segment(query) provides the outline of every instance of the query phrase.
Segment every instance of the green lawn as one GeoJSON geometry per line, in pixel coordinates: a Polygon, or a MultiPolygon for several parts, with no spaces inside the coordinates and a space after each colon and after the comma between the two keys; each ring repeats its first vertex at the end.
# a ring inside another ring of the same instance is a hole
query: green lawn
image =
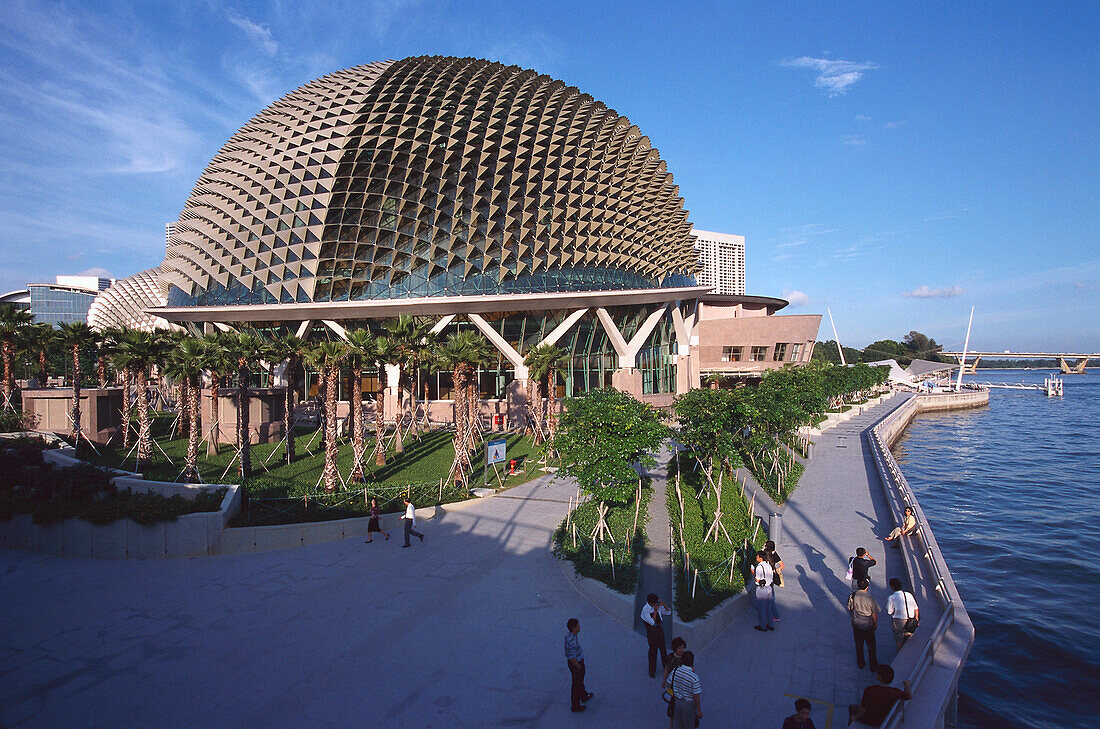
{"type": "MultiPolygon", "coordinates": [[[[404,453],[396,453],[389,433],[386,466],[376,467],[372,458],[373,440],[367,442],[366,483],[355,483],[350,477],[353,462],[351,444],[347,439],[339,441],[338,469],[345,482],[335,494],[325,494],[318,484],[324,467],[323,435],[308,429],[297,434],[296,461],[289,465],[283,463],[283,443],[258,444],[251,447],[253,476],[244,483],[248,506],[234,525],[276,524],[364,516],[368,497],[376,497],[385,512],[402,508],[401,498],[407,495],[419,506],[463,500],[469,497],[446,480],[454,458],[452,433],[437,430],[405,441],[404,453]]],[[[156,417],[153,432],[158,438],[153,461],[144,474],[150,480],[176,481],[182,471],[187,439],[168,439],[169,417],[156,417]]],[[[517,476],[506,477],[507,463],[496,466],[506,488],[542,474],[537,463],[539,455],[528,439],[520,435],[486,434],[487,441],[506,437],[508,459],[518,460],[517,476]]],[[[200,449],[198,467],[205,483],[238,483],[234,447],[223,443],[217,455],[207,458],[204,444],[200,449]]],[[[99,447],[100,457],[89,451],[80,454],[95,463],[132,470],[134,466],[132,453],[125,463],[126,451],[119,446],[99,447]]],[[[469,480],[471,488],[485,484],[485,443],[481,442],[472,458],[474,468],[469,480]]],[[[491,488],[501,485],[491,467],[488,473],[491,488]]]]}

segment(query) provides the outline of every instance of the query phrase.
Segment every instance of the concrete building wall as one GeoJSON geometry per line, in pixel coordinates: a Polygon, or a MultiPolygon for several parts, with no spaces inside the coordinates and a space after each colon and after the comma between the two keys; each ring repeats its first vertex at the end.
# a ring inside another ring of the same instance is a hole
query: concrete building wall
{"type": "MultiPolygon", "coordinates": [[[[81,431],[88,439],[96,443],[106,443],[121,425],[122,387],[104,388],[81,388],[81,431]]],[[[68,434],[72,428],[70,417],[72,398],[72,388],[50,388],[32,390],[26,389],[21,392],[23,411],[36,418],[36,429],[55,433],[68,434]]]]}
{"type": "Polygon", "coordinates": [[[790,363],[803,364],[809,362],[821,320],[821,315],[785,315],[781,316],[748,316],[704,319],[698,323],[698,345],[693,348],[700,373],[758,374],[790,363]]]}

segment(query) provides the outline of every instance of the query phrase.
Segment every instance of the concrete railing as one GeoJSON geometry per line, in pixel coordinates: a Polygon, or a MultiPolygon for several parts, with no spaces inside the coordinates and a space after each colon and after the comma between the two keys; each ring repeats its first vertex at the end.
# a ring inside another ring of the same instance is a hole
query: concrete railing
{"type": "Polygon", "coordinates": [[[974,629],[926,517],[890,449],[892,445],[917,413],[926,409],[935,410],[976,407],[988,402],[988,392],[911,397],[874,426],[867,435],[876,466],[894,509],[897,522],[901,523],[905,507],[912,507],[918,523],[916,539],[901,539],[901,545],[906,555],[904,562],[911,584],[917,584],[912,562],[916,559],[927,572],[931,590],[940,604],[942,615],[933,630],[917,632],[905,645],[899,656],[899,675],[913,683],[913,698],[908,702],[898,702],[881,727],[930,727],[953,726],[958,679],[974,641],[974,629]],[[926,400],[933,400],[934,407],[926,408],[926,400]],[[913,551],[919,542],[921,552],[913,551]],[[950,404],[943,398],[953,398],[950,404]]]}

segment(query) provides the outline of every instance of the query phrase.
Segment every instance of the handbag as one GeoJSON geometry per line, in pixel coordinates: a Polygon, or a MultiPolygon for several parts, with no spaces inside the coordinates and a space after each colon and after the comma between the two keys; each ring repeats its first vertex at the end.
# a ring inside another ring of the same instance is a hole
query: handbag
{"type": "Polygon", "coordinates": [[[779,570],[773,570],[773,586],[782,588],[784,585],[782,574],[779,570]]]}
{"type": "Polygon", "coordinates": [[[666,714],[670,718],[674,717],[676,699],[672,688],[676,671],[679,667],[674,669],[669,683],[662,696],[667,703],[667,710],[666,714]]]}
{"type": "Polygon", "coordinates": [[[909,615],[908,606],[908,593],[903,593],[903,599],[906,610],[906,621],[902,628],[902,632],[906,634],[913,634],[919,626],[919,622],[917,618],[909,615]]]}
{"type": "Polygon", "coordinates": [[[853,578],[853,569],[854,557],[850,557],[848,563],[848,567],[845,575],[845,579],[850,582],[853,578]]]}

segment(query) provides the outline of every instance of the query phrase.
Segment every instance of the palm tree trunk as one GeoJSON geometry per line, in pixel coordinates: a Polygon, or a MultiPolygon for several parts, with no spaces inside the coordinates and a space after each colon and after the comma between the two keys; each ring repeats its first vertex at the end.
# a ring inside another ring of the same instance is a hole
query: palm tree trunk
{"type": "Polygon", "coordinates": [[[0,347],[2,351],[3,365],[3,389],[5,398],[5,402],[14,406],[11,400],[14,389],[13,369],[14,351],[13,343],[6,338],[0,347]]]}
{"type": "Polygon", "coordinates": [[[548,437],[552,441],[556,432],[557,420],[556,368],[550,368],[548,375],[548,413],[547,417],[548,425],[548,437]]]}
{"type": "Polygon", "coordinates": [[[239,451],[239,476],[242,482],[250,477],[252,472],[250,445],[250,391],[249,386],[250,370],[247,361],[239,363],[238,371],[238,392],[237,443],[239,451]]]}
{"type": "Polygon", "coordinates": [[[200,413],[201,395],[198,378],[194,377],[189,381],[187,390],[188,428],[188,444],[185,473],[185,482],[200,482],[197,466],[197,456],[201,433],[200,413]]]}
{"type": "Polygon", "coordinates": [[[527,396],[526,408],[527,420],[525,430],[525,435],[532,438],[534,435],[534,379],[529,375],[526,381],[526,398],[527,396]]]}
{"type": "Polygon", "coordinates": [[[107,387],[108,378],[107,377],[107,358],[105,354],[100,354],[97,358],[97,375],[99,386],[102,389],[107,387]]]}
{"type": "Polygon", "coordinates": [[[418,420],[419,408],[418,391],[420,387],[421,374],[419,360],[412,363],[413,374],[410,380],[410,409],[412,421],[412,428],[411,433],[416,440],[420,440],[421,434],[418,420]]]}
{"type": "Polygon", "coordinates": [[[138,367],[134,374],[137,391],[137,400],[139,427],[137,450],[137,468],[138,472],[144,472],[150,463],[152,455],[152,442],[150,430],[150,419],[145,367],[138,367]]]}
{"type": "Polygon", "coordinates": [[[188,378],[181,378],[177,384],[177,408],[178,414],[173,427],[172,439],[177,439],[186,427],[189,416],[188,411],[189,395],[188,378]]]}
{"type": "Polygon", "coordinates": [[[210,419],[211,427],[208,434],[207,456],[210,457],[218,454],[219,438],[218,411],[218,393],[220,386],[220,376],[212,371],[210,377],[211,381],[210,410],[210,419]]]}
{"type": "Polygon", "coordinates": [[[364,414],[362,404],[362,367],[351,367],[351,399],[350,406],[352,441],[353,471],[353,477],[360,482],[366,481],[363,465],[363,461],[365,453],[364,420],[364,414]]]}
{"type": "Polygon", "coordinates": [[[544,406],[542,392],[542,383],[540,378],[535,378],[533,386],[534,396],[533,409],[534,431],[534,444],[539,445],[544,441],[543,420],[543,416],[544,406]]]}
{"type": "Polygon", "coordinates": [[[79,357],[80,351],[79,345],[73,344],[72,349],[73,364],[72,397],[71,415],[72,421],[72,436],[74,448],[80,449],[79,438],[81,429],[80,422],[81,417],[80,398],[81,391],[80,386],[80,361],[79,357]]]}
{"type": "Polygon", "coordinates": [[[336,403],[338,367],[330,365],[322,370],[326,380],[325,397],[326,420],[325,425],[325,462],[323,475],[324,487],[327,492],[335,492],[338,481],[337,459],[338,451],[336,440],[337,436],[336,425],[336,403]]]}
{"type": "Polygon", "coordinates": [[[404,380],[403,368],[399,368],[398,373],[397,403],[395,419],[395,452],[399,454],[404,452],[402,433],[402,429],[405,413],[405,402],[403,389],[402,385],[404,380]]]}
{"type": "Polygon", "coordinates": [[[284,420],[285,450],[285,460],[288,465],[293,463],[295,456],[295,437],[293,425],[293,412],[295,404],[296,390],[296,380],[294,374],[296,363],[293,358],[288,362],[286,371],[287,381],[287,387],[284,394],[284,420]]]}
{"type": "Polygon", "coordinates": [[[468,422],[467,452],[467,463],[469,463],[469,455],[475,447],[475,443],[481,439],[478,430],[478,426],[480,422],[480,397],[478,375],[477,370],[468,373],[467,386],[467,402],[469,410],[468,422]]]}
{"type": "Polygon", "coordinates": [[[453,386],[452,397],[454,404],[455,433],[454,440],[455,461],[453,469],[455,480],[465,486],[467,482],[466,455],[466,447],[465,442],[467,431],[466,421],[468,413],[466,404],[464,400],[466,387],[462,367],[457,365],[452,373],[453,386]]]}
{"type": "Polygon", "coordinates": [[[384,438],[384,430],[385,380],[384,371],[381,367],[379,373],[379,384],[375,399],[375,435],[376,439],[375,454],[375,461],[377,467],[386,466],[384,438]]]}
{"type": "Polygon", "coordinates": [[[46,388],[48,384],[47,352],[43,349],[38,352],[38,366],[39,370],[38,374],[39,384],[39,388],[46,388]]]}
{"type": "Polygon", "coordinates": [[[131,437],[131,429],[130,424],[133,405],[131,391],[132,369],[128,366],[123,368],[122,374],[123,388],[123,407],[122,418],[123,440],[123,447],[129,450],[131,437]]]}

